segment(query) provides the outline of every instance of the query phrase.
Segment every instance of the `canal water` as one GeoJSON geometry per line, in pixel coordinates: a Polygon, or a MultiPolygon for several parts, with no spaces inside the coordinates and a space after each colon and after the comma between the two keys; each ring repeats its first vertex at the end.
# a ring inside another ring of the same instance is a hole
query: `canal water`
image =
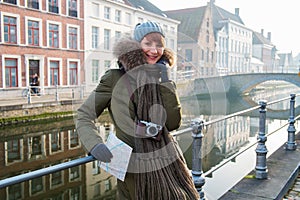
{"type": "MultiPolygon", "coordinates": [[[[40,121],[33,123],[0,128],[0,179],[3,179],[86,156],[85,152],[79,140],[75,130],[73,117],[51,121],[40,121]]],[[[255,143],[259,127],[259,110],[236,116],[210,125],[205,127],[202,148],[202,166],[206,181],[203,190],[207,199],[217,199],[253,169],[256,163],[255,143]],[[242,151],[246,151],[237,157],[231,157],[242,151]]],[[[14,200],[21,199],[51,199],[55,200],[78,199],[82,200],[99,199],[116,199],[116,178],[102,170],[96,161],[13,185],[0,189],[0,199],[14,200]]],[[[189,127],[192,119],[199,118],[205,121],[209,121],[255,106],[259,100],[271,101],[289,96],[292,93],[300,93],[299,88],[282,82],[268,82],[257,87],[250,92],[237,97],[233,94],[221,95],[213,95],[209,98],[198,96],[182,100],[183,114],[183,123],[181,129],[189,127]]],[[[286,124],[289,117],[289,100],[276,104],[267,106],[267,113],[266,132],[269,136],[266,144],[269,156],[287,141],[287,126],[279,129],[286,124]]],[[[183,152],[190,170],[192,165],[191,156],[191,150],[192,140],[191,133],[175,136],[183,152]]],[[[108,115],[103,115],[98,120],[97,127],[102,137],[107,138],[110,132],[114,132],[114,127],[111,123],[108,115]]],[[[296,116],[300,114],[299,109],[300,98],[296,98],[296,116]]],[[[299,130],[297,121],[294,126],[299,130]]]]}

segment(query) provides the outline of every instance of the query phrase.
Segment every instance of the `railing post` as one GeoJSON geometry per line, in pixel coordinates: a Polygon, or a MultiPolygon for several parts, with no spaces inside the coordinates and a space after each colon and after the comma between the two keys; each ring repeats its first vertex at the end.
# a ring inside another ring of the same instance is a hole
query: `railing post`
{"type": "Polygon", "coordinates": [[[59,100],[58,87],[58,85],[56,85],[55,99],[58,103],[59,100]]]}
{"type": "Polygon", "coordinates": [[[82,100],[84,96],[84,86],[82,85],[80,85],[80,99],[82,100]]]}
{"type": "Polygon", "coordinates": [[[288,139],[286,145],[286,149],[289,150],[294,150],[298,147],[297,146],[295,139],[295,134],[296,130],[294,125],[295,121],[295,99],[296,95],[294,94],[290,94],[290,112],[289,121],[288,119],[289,125],[287,130],[288,132],[288,139]]]}
{"type": "Polygon", "coordinates": [[[72,99],[76,98],[75,97],[75,93],[73,88],[72,90],[72,99]]]}
{"type": "Polygon", "coordinates": [[[27,100],[28,104],[31,104],[31,88],[32,87],[28,86],[27,96],[27,100]]]}
{"type": "Polygon", "coordinates": [[[203,120],[197,120],[192,123],[192,129],[193,127],[192,135],[193,139],[192,148],[192,175],[194,183],[195,186],[200,196],[200,199],[203,200],[205,199],[204,194],[203,190],[202,192],[202,187],[205,183],[205,179],[202,176],[203,173],[202,168],[201,151],[203,134],[202,132],[204,124],[203,120]]]}
{"type": "Polygon", "coordinates": [[[265,134],[266,114],[266,108],[267,102],[265,101],[261,101],[259,102],[260,106],[259,113],[260,111],[259,124],[259,132],[257,137],[258,141],[258,144],[256,150],[257,157],[256,158],[256,168],[255,166],[256,172],[256,178],[259,179],[265,179],[268,177],[266,161],[266,155],[268,151],[266,147],[265,143],[267,140],[266,134],[265,134]]]}

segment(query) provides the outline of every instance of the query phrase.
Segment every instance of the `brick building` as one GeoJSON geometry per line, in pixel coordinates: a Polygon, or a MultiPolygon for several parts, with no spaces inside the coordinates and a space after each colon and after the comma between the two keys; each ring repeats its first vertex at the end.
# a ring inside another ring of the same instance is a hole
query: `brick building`
{"type": "Polygon", "coordinates": [[[0,0],[1,33],[0,42],[0,87],[2,91],[15,92],[16,96],[22,93],[19,91],[30,85],[31,78],[34,73],[39,74],[39,86],[42,93],[46,93],[57,86],[71,87],[75,87],[84,82],[84,71],[83,67],[84,51],[84,9],[80,9],[84,7],[84,0],[51,0],[47,1],[37,0],[0,0]]]}

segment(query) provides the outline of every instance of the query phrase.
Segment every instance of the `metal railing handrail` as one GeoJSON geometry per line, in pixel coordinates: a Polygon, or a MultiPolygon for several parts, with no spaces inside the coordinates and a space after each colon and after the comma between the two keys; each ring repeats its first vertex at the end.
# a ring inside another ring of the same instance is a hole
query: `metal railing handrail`
{"type": "Polygon", "coordinates": [[[18,183],[29,180],[46,175],[63,170],[76,166],[90,162],[95,160],[96,159],[92,156],[88,156],[81,158],[66,162],[51,166],[37,170],[33,171],[23,174],[12,177],[7,178],[3,180],[0,180],[0,188],[2,188],[18,183]]]}
{"type": "MultiPolygon", "coordinates": [[[[230,114],[219,118],[208,121],[203,123],[204,126],[210,125],[224,120],[243,114],[256,110],[260,108],[260,105],[258,105],[247,109],[230,114]]],[[[188,132],[192,131],[192,129],[193,128],[190,127],[171,133],[173,136],[177,136],[188,132]]],[[[291,99],[289,98],[291,97],[287,97],[283,98],[269,102],[266,104],[270,105],[278,103],[283,101],[291,99]]]]}
{"type": "MultiPolygon", "coordinates": [[[[85,157],[66,162],[55,165],[37,170],[23,174],[12,177],[7,178],[3,180],[0,180],[0,188],[2,188],[18,183],[36,178],[45,175],[49,174],[83,164],[96,160],[93,156],[87,156],[85,157]]],[[[255,106],[251,108],[240,111],[208,122],[199,123],[190,127],[172,133],[173,136],[177,136],[184,133],[191,131],[193,134],[194,141],[197,147],[201,148],[203,135],[202,132],[203,127],[217,122],[228,119],[232,117],[252,111],[256,109],[260,109],[261,114],[265,114],[265,110],[266,102],[260,102],[261,106],[255,106]]],[[[203,177],[201,177],[202,173],[202,169],[198,169],[199,167],[201,168],[201,160],[199,164],[198,162],[195,169],[193,166],[192,172],[194,180],[199,185],[197,185],[199,193],[202,193],[201,188],[205,182],[203,177]]],[[[268,105],[274,104],[291,98],[291,107],[295,107],[294,106],[294,100],[297,94],[292,94],[291,97],[284,98],[270,102],[268,105]]],[[[251,148],[255,144],[259,142],[264,142],[264,133],[261,133],[260,129],[260,137],[257,142],[251,145],[251,148]]],[[[300,116],[295,117],[290,115],[289,123],[293,126],[294,121],[300,117],[300,116]]],[[[243,151],[237,154],[233,155],[235,157],[229,157],[232,158],[227,160],[231,160],[242,153],[247,150],[243,150],[243,151]]],[[[293,150],[294,146],[293,141],[290,148],[293,150]]],[[[200,153],[198,148],[196,157],[200,153]]],[[[205,174],[209,174],[214,171],[210,171],[205,174]]],[[[294,114],[294,111],[291,110],[291,114],[294,114]]],[[[212,170],[217,170],[214,167],[212,170]]],[[[291,133],[294,131],[290,131],[291,133]]],[[[289,109],[295,109],[291,108],[289,109]]]]}
{"type": "MultiPolygon", "coordinates": [[[[258,143],[258,139],[257,141],[252,143],[253,144],[248,145],[247,148],[245,148],[242,150],[232,155],[228,158],[224,162],[220,164],[215,167],[212,168],[205,172],[204,171],[204,176],[208,176],[214,172],[219,169],[226,164],[243,153],[251,148],[258,143]]],[[[290,123],[288,122],[287,122],[282,125],[282,126],[275,130],[265,135],[267,136],[267,137],[275,133],[281,129],[285,127],[290,123]]],[[[294,119],[296,120],[300,118],[300,115],[299,115],[294,119]]]]}

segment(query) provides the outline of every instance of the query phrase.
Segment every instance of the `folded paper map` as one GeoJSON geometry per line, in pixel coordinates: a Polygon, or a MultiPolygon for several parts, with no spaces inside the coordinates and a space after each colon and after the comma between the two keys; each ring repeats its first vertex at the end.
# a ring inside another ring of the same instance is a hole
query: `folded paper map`
{"type": "Polygon", "coordinates": [[[114,133],[110,133],[107,139],[106,145],[112,153],[113,157],[110,163],[99,162],[99,166],[107,172],[111,174],[120,180],[124,181],[130,158],[132,152],[132,148],[128,145],[116,137],[114,133]]]}

